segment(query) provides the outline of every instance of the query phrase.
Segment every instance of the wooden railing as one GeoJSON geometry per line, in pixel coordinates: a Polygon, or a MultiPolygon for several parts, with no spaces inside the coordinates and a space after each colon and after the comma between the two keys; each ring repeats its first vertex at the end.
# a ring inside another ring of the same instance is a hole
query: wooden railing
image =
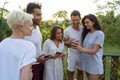
{"type": "MultiPolygon", "coordinates": [[[[103,57],[104,73],[103,76],[102,74],[99,80],[120,80],[120,54],[104,54],[103,57]]],[[[65,72],[64,77],[65,79],[63,80],[69,80],[67,79],[68,75],[67,77],[68,73],[66,72],[67,70],[67,68],[65,68],[65,70],[64,74],[65,72]]],[[[86,77],[87,76],[84,76],[84,80],[87,80],[86,77]]],[[[66,63],[66,59],[65,62],[66,63]]],[[[77,80],[76,78],[75,80],[77,80]]],[[[65,64],[64,63],[64,65],[65,65],[65,64]]],[[[66,66],[67,66],[68,65],[66,65],[66,66]]]]}
{"type": "Polygon", "coordinates": [[[103,56],[103,64],[104,64],[104,74],[100,77],[100,80],[120,80],[120,54],[104,54],[104,56],[103,56]],[[109,70],[110,73],[107,72],[106,69],[109,70]],[[107,73],[107,76],[106,76],[106,73],[107,73]],[[107,58],[109,58],[107,59],[107,58]],[[109,62],[109,63],[108,63],[109,62]],[[108,75],[109,74],[109,75],[108,75]],[[109,77],[109,78],[108,78],[109,77]]]}

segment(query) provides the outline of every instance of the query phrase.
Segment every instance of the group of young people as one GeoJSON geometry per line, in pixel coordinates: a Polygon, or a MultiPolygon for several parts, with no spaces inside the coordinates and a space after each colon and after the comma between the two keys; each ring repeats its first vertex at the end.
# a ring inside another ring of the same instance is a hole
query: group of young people
{"type": "Polygon", "coordinates": [[[83,80],[83,71],[85,71],[87,75],[88,80],[98,80],[101,74],[103,74],[103,67],[102,58],[103,54],[104,34],[98,20],[96,16],[92,14],[85,15],[82,19],[80,13],[80,12],[74,9],[71,13],[71,21],[72,25],[67,27],[64,31],[60,26],[54,26],[52,30],[51,31],[50,38],[45,41],[43,45],[43,50],[41,49],[42,37],[39,26],[42,19],[42,15],[41,4],[33,2],[31,2],[27,5],[26,12],[16,11],[10,12],[7,17],[7,23],[12,32],[11,36],[7,38],[0,42],[0,64],[1,62],[0,71],[0,80],[64,80],[62,58],[66,56],[67,55],[64,49],[64,45],[68,47],[68,60],[67,58],[68,66],[68,80],[73,80],[74,72],[77,67],[77,80],[83,80]],[[82,26],[81,27],[80,22],[82,22],[82,26]]]}

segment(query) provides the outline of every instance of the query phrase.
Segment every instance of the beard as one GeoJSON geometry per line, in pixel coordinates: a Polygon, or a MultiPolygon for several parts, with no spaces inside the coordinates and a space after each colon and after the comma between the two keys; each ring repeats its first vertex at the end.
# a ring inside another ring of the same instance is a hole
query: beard
{"type": "Polygon", "coordinates": [[[33,24],[38,25],[41,23],[37,22],[37,20],[33,19],[32,18],[33,24]]]}

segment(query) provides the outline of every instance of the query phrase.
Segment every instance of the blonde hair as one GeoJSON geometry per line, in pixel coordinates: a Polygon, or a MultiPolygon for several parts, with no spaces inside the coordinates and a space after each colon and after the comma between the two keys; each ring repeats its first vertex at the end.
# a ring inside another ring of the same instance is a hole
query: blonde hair
{"type": "Polygon", "coordinates": [[[24,12],[20,11],[14,11],[10,12],[7,16],[7,23],[9,27],[9,28],[14,29],[19,25],[25,26],[23,25],[25,25],[27,21],[31,21],[32,23],[32,16],[24,12]]]}

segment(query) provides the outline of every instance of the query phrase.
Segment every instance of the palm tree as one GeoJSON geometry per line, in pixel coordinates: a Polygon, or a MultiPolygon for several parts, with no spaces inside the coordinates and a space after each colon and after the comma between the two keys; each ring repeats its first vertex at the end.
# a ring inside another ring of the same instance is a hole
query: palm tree
{"type": "Polygon", "coordinates": [[[68,21],[67,11],[63,10],[61,10],[52,15],[52,17],[58,21],[58,19],[59,19],[63,20],[68,21]]]}
{"type": "Polygon", "coordinates": [[[1,7],[0,10],[0,41],[1,41],[5,38],[9,36],[11,33],[11,31],[8,26],[6,22],[5,15],[6,17],[6,15],[9,11],[8,10],[4,8],[5,6],[8,2],[4,2],[2,9],[1,7]]]}
{"type": "Polygon", "coordinates": [[[3,6],[4,7],[0,8],[1,13],[0,11],[0,24],[1,22],[2,21],[4,16],[9,12],[8,10],[4,8],[5,6],[8,2],[4,2],[3,6]]]}

